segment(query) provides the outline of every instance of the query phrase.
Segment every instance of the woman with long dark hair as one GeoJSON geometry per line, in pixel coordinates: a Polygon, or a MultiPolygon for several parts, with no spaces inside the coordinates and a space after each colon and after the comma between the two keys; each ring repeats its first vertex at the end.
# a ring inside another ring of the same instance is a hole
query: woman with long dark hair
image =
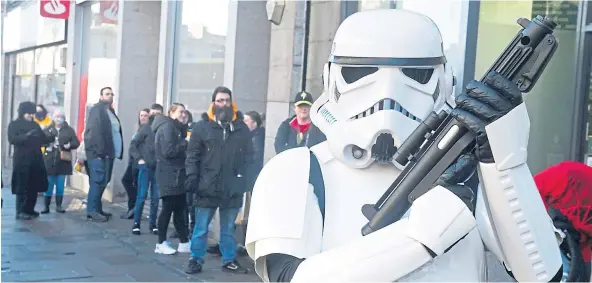
{"type": "MultiPolygon", "coordinates": [[[[124,188],[128,197],[127,205],[129,210],[120,217],[123,219],[134,219],[134,210],[137,198],[138,188],[137,180],[139,171],[138,167],[137,162],[133,157],[130,150],[128,158],[128,164],[125,172],[123,176],[121,181],[124,188]]],[[[148,124],[150,113],[150,109],[145,108],[140,111],[138,115],[138,120],[136,130],[136,132],[132,138],[132,143],[142,125],[148,124]]]]}
{"type": "Polygon", "coordinates": [[[41,104],[37,104],[36,107],[36,112],[34,116],[34,121],[38,124],[39,124],[42,130],[44,130],[51,125],[52,121],[49,114],[48,110],[41,104]]]}
{"type": "Polygon", "coordinates": [[[258,112],[254,111],[248,111],[245,115],[243,120],[248,127],[251,132],[253,147],[253,151],[254,161],[253,166],[249,168],[247,175],[248,185],[249,186],[248,191],[251,192],[258,175],[263,168],[264,160],[265,129],[263,126],[263,118],[258,112]]]}
{"type": "Polygon", "coordinates": [[[185,224],[185,218],[188,212],[187,207],[184,183],[186,177],[185,164],[187,143],[186,139],[186,126],[180,120],[185,110],[184,105],[179,103],[173,103],[169,109],[168,116],[160,115],[155,117],[151,127],[153,132],[155,132],[155,145],[156,167],[155,174],[160,196],[162,200],[162,209],[158,219],[158,242],[155,249],[155,253],[164,254],[173,254],[177,252],[189,253],[190,251],[187,227],[185,224]],[[180,242],[177,250],[172,248],[166,237],[167,229],[170,222],[171,216],[173,216],[173,223],[179,235],[180,242]]]}
{"type": "MultiPolygon", "coordinates": [[[[145,201],[150,190],[150,206],[149,221],[150,219],[149,229],[152,234],[157,234],[158,230],[156,224],[159,199],[159,192],[155,177],[156,160],[155,153],[155,135],[151,128],[154,118],[146,118],[147,123],[140,121],[140,127],[131,142],[130,147],[130,159],[133,159],[134,163],[138,170],[137,179],[137,186],[138,192],[134,211],[133,215],[134,219],[134,223],[132,229],[132,233],[139,236],[141,233],[140,229],[141,219],[145,201]]],[[[144,109],[145,113],[149,113],[149,109],[144,109]]]]}

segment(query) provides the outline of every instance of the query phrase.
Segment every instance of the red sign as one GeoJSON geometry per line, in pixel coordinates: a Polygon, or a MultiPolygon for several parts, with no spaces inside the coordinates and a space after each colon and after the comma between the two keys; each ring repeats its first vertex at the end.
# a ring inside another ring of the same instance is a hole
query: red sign
{"type": "Polygon", "coordinates": [[[100,1],[100,18],[102,23],[116,24],[118,23],[119,1],[120,0],[110,0],[106,1],[100,1]]]}
{"type": "Polygon", "coordinates": [[[60,19],[68,19],[70,11],[70,0],[40,0],[40,14],[42,17],[60,19]]]}

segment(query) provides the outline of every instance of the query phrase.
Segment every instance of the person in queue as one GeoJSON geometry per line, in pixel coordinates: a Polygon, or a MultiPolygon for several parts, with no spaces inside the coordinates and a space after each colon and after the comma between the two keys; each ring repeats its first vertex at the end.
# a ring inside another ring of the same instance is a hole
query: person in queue
{"type": "Polygon", "coordinates": [[[324,133],[319,130],[311,121],[310,114],[310,109],[314,101],[312,94],[304,91],[296,94],[294,101],[294,111],[296,114],[282,122],[279,127],[275,139],[274,146],[277,154],[291,148],[304,147],[312,147],[326,140],[324,133]]]}
{"type": "Polygon", "coordinates": [[[149,191],[150,193],[149,231],[153,234],[158,234],[158,229],[156,223],[159,200],[160,198],[155,176],[156,163],[155,150],[155,135],[151,128],[154,121],[155,115],[161,115],[159,114],[150,115],[150,109],[143,109],[147,116],[144,124],[141,116],[140,120],[141,124],[139,129],[132,139],[130,146],[130,158],[133,159],[134,165],[138,169],[137,181],[138,189],[135,206],[135,210],[133,214],[134,222],[132,229],[132,233],[139,236],[141,233],[140,227],[141,219],[145,201],[149,191]]]}
{"type": "Polygon", "coordinates": [[[48,188],[44,195],[44,210],[41,211],[42,215],[50,212],[50,207],[54,189],[55,187],[56,212],[61,213],[67,212],[62,206],[63,202],[65,182],[66,176],[71,176],[73,171],[72,162],[72,151],[77,149],[81,144],[77,137],[75,131],[65,120],[65,114],[60,110],[53,112],[52,124],[44,130],[46,136],[55,136],[54,141],[46,146],[44,152],[44,159],[48,177],[48,188]]]}
{"type": "Polygon", "coordinates": [[[134,140],[142,126],[148,124],[149,120],[150,113],[150,109],[146,108],[141,110],[138,115],[138,119],[136,131],[132,137],[132,140],[130,144],[130,150],[128,158],[128,164],[125,172],[121,180],[123,186],[126,192],[128,198],[127,205],[127,212],[121,215],[121,219],[133,219],[134,217],[135,205],[137,200],[138,190],[138,173],[139,171],[137,162],[134,158],[131,151],[131,147],[134,141],[134,140]]]}
{"type": "Polygon", "coordinates": [[[44,130],[51,125],[52,121],[50,117],[49,113],[45,106],[41,104],[37,104],[36,107],[36,112],[34,117],[34,121],[38,124],[39,124],[42,129],[43,130],[44,130]]]}
{"type": "Polygon", "coordinates": [[[84,141],[85,151],[87,159],[89,180],[90,185],[88,197],[87,212],[87,219],[98,222],[105,222],[109,220],[112,214],[103,210],[102,205],[102,196],[108,184],[111,180],[113,165],[115,159],[122,159],[124,149],[121,123],[112,106],[114,93],[111,87],[105,87],[100,90],[100,97],[99,102],[93,105],[88,114],[84,136],[84,141]]]}
{"type": "Polygon", "coordinates": [[[219,209],[220,221],[220,244],[222,256],[222,270],[226,272],[239,273],[248,273],[247,269],[241,267],[237,260],[237,243],[234,235],[235,227],[235,221],[242,205],[246,186],[246,172],[253,162],[253,149],[250,131],[243,121],[243,117],[232,100],[232,93],[230,89],[220,86],[213,91],[211,104],[207,112],[202,114],[202,120],[194,124],[187,152],[187,159],[186,164],[187,174],[186,189],[195,194],[195,218],[196,222],[191,241],[191,255],[186,273],[191,274],[201,272],[205,259],[207,244],[208,227],[216,210],[219,209]]]}
{"type": "Polygon", "coordinates": [[[39,217],[40,213],[34,210],[37,200],[37,194],[48,190],[48,182],[46,170],[41,150],[43,146],[54,141],[55,136],[47,136],[36,122],[34,122],[34,116],[36,112],[36,108],[34,102],[21,102],[18,107],[18,118],[8,124],[7,138],[10,144],[14,146],[13,157],[13,166],[11,186],[12,192],[16,197],[16,220],[28,220],[39,217]]]}
{"type": "Polygon", "coordinates": [[[185,189],[184,185],[185,179],[185,164],[187,143],[186,139],[186,127],[180,120],[185,110],[184,105],[179,103],[173,103],[168,110],[168,116],[161,115],[155,116],[151,128],[155,135],[155,148],[156,166],[155,175],[162,203],[162,209],[157,221],[158,237],[158,243],[156,244],[155,253],[162,254],[186,253],[190,252],[189,245],[188,233],[184,220],[187,213],[187,206],[185,189]],[[178,232],[180,242],[177,249],[172,248],[170,243],[167,239],[167,229],[172,215],[175,228],[178,232]]]}

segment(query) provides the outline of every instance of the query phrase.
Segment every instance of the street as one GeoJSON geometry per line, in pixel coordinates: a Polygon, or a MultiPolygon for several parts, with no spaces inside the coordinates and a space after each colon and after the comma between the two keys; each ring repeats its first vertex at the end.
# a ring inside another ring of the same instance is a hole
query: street
{"type": "MultiPolygon", "coordinates": [[[[123,220],[118,217],[124,210],[121,206],[104,204],[105,210],[113,213],[114,217],[107,223],[96,223],[86,220],[82,201],[86,196],[81,192],[67,188],[64,203],[67,208],[67,214],[57,214],[53,203],[51,213],[29,221],[15,221],[15,198],[11,193],[10,188],[6,187],[2,191],[4,206],[2,210],[1,227],[1,282],[72,281],[85,282],[131,282],[135,281],[186,282],[228,282],[235,281],[246,282],[261,281],[253,271],[246,275],[239,275],[222,272],[220,268],[220,257],[208,255],[203,272],[196,275],[188,275],[184,273],[189,254],[179,254],[170,256],[154,254],[154,248],[158,236],[147,233],[147,222],[143,226],[142,235],[138,236],[131,233],[132,220],[123,220]]],[[[248,257],[239,258],[242,265],[252,270],[252,263],[248,257]]],[[[36,210],[40,212],[43,201],[40,196],[36,210]]],[[[172,238],[173,247],[177,247],[178,241],[172,238]]]]}

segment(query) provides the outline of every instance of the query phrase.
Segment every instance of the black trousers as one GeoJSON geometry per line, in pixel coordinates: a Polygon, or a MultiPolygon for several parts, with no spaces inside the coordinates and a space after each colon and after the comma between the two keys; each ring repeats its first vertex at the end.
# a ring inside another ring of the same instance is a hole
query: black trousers
{"type": "Polygon", "coordinates": [[[187,207],[186,194],[181,194],[183,195],[167,196],[162,197],[162,209],[158,219],[158,236],[159,238],[158,243],[166,242],[168,225],[171,219],[171,214],[173,217],[173,223],[175,228],[179,235],[179,239],[181,243],[188,243],[188,234],[187,225],[185,224],[185,220],[188,214],[187,207]]]}
{"type": "Polygon", "coordinates": [[[138,189],[137,190],[137,185],[138,169],[133,167],[132,163],[129,163],[123,176],[121,181],[126,191],[128,198],[127,204],[128,206],[128,211],[133,210],[136,202],[138,189]]]}
{"type": "Polygon", "coordinates": [[[34,210],[37,200],[38,195],[36,191],[32,189],[30,189],[24,194],[22,194],[16,195],[16,210],[17,214],[23,213],[27,214],[32,215],[34,214],[34,210]]]}

